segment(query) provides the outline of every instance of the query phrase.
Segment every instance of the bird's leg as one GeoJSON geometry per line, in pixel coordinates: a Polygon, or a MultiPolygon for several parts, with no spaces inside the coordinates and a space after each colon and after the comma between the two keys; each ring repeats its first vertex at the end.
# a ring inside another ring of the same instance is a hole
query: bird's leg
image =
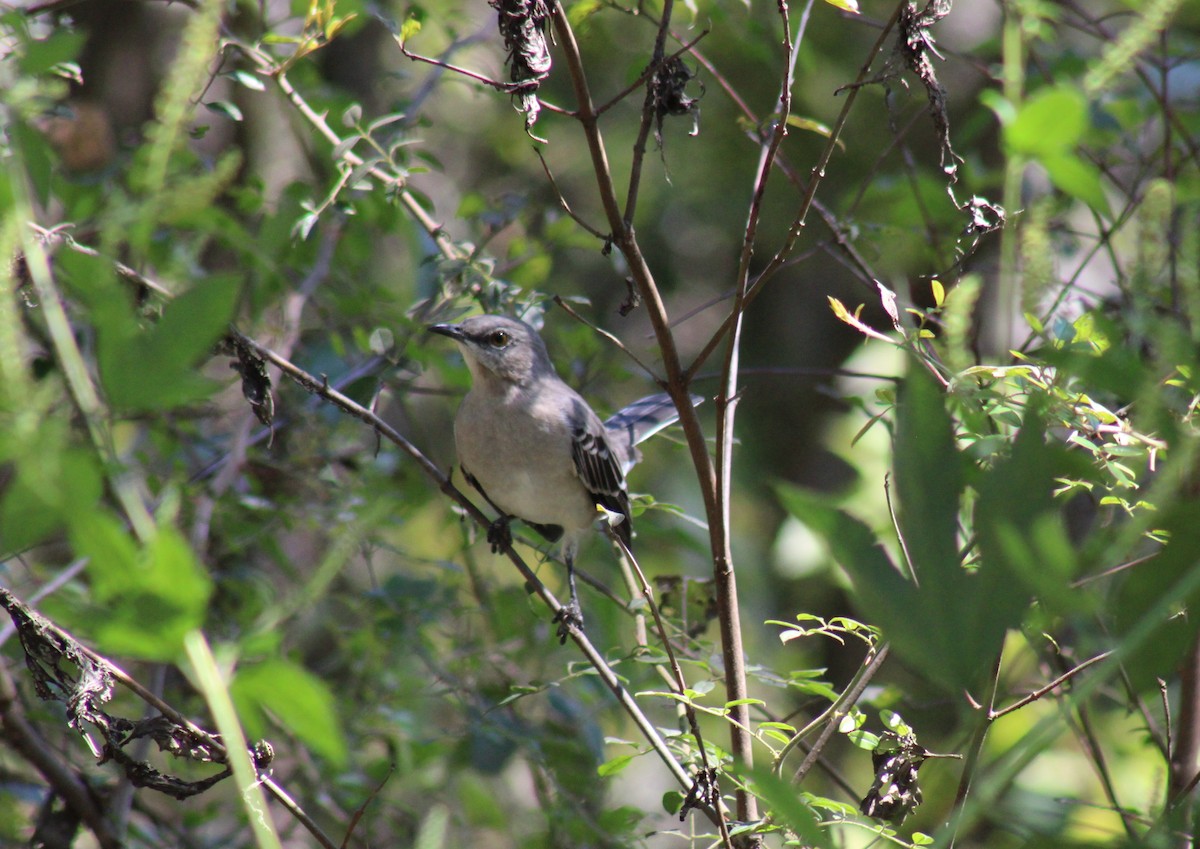
{"type": "Polygon", "coordinates": [[[573,561],[573,556],[565,556],[570,600],[567,605],[562,606],[552,621],[558,623],[557,635],[561,644],[565,644],[572,628],[582,629],[583,623],[582,611],[578,599],[573,561]]]}
{"type": "Polygon", "coordinates": [[[512,517],[502,513],[490,524],[487,533],[487,540],[490,544],[492,553],[497,554],[512,546],[512,534],[510,525],[512,517]]]}
{"type": "Polygon", "coordinates": [[[510,525],[512,518],[495,504],[479,482],[465,467],[459,466],[468,482],[499,515],[490,525],[487,532],[487,540],[490,545],[492,553],[497,554],[512,546],[512,535],[510,525]]]}

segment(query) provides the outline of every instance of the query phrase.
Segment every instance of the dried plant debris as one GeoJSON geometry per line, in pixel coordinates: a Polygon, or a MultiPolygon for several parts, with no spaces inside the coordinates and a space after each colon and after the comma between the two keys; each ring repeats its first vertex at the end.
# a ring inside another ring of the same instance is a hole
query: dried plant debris
{"type": "Polygon", "coordinates": [[[656,126],[655,139],[661,149],[663,141],[662,132],[664,117],[671,116],[693,115],[693,128],[690,135],[699,135],[699,98],[689,96],[686,91],[687,84],[696,76],[695,72],[688,68],[681,57],[677,55],[668,58],[658,67],[650,77],[649,90],[655,113],[656,126]]]}
{"type": "Polygon", "coordinates": [[[931,27],[951,12],[952,0],[930,0],[921,11],[914,3],[908,3],[900,10],[899,25],[900,36],[897,46],[907,68],[919,78],[926,91],[929,102],[929,111],[940,142],[941,167],[948,176],[955,179],[958,165],[961,160],[953,150],[950,139],[950,130],[945,89],[938,80],[931,57],[944,58],[937,52],[931,27]]]}
{"type": "Polygon", "coordinates": [[[222,350],[235,356],[236,360],[230,362],[230,367],[242,377],[242,391],[259,421],[265,426],[272,427],[274,415],[274,403],[271,391],[271,381],[266,369],[264,361],[237,335],[232,334],[224,340],[222,350]]]}
{"type": "Polygon", "coordinates": [[[161,772],[144,761],[133,758],[124,751],[125,747],[142,738],[152,739],[161,750],[182,758],[207,763],[225,764],[225,752],[218,739],[161,715],[137,721],[109,714],[101,707],[112,699],[114,682],[113,667],[21,602],[6,590],[0,588],[0,606],[7,610],[16,628],[37,695],[44,700],[64,704],[69,726],[81,733],[100,763],[114,761],[120,765],[133,786],[153,789],[178,799],[183,799],[203,792],[231,774],[228,768],[206,779],[187,781],[161,772]],[[98,734],[101,742],[97,744],[93,734],[98,734]]]}
{"type": "Polygon", "coordinates": [[[920,79],[928,100],[928,110],[938,138],[940,168],[948,178],[946,190],[955,207],[968,215],[968,222],[964,227],[956,251],[961,261],[973,253],[982,237],[1002,228],[1006,221],[1006,212],[1001,206],[977,195],[962,203],[958,200],[954,188],[958,178],[958,167],[962,160],[955,152],[952,146],[946,90],[938,79],[933,60],[943,58],[936,48],[932,27],[951,12],[953,0],[928,0],[923,8],[912,2],[906,3],[899,13],[897,43],[884,69],[878,76],[863,83],[884,85],[890,105],[890,82],[901,79],[901,65],[920,79]],[[965,239],[971,242],[965,249],[961,244],[965,239]]]}
{"type": "Polygon", "coordinates": [[[1005,209],[977,195],[964,203],[959,203],[953,188],[957,180],[958,165],[963,160],[954,152],[951,141],[946,92],[937,77],[931,57],[944,58],[937,52],[931,27],[951,12],[952,0],[930,0],[920,11],[915,4],[909,3],[901,10],[899,20],[900,37],[897,48],[907,68],[919,78],[926,92],[929,103],[929,112],[939,139],[940,166],[949,179],[946,191],[959,210],[968,213],[969,221],[962,234],[972,240],[969,247],[963,251],[960,240],[959,255],[966,256],[973,252],[981,237],[1002,228],[1006,219],[1005,209]]]}
{"type": "Polygon", "coordinates": [[[918,782],[918,770],[931,753],[916,743],[916,736],[910,733],[902,736],[892,731],[884,731],[872,753],[872,759],[875,776],[871,788],[860,804],[860,810],[865,815],[898,824],[922,802],[922,795],[918,782]]]}
{"type": "Polygon", "coordinates": [[[546,30],[550,12],[545,0],[491,0],[490,5],[497,10],[499,29],[508,52],[507,63],[510,69],[511,89],[515,107],[525,115],[525,127],[528,134],[537,141],[544,141],[532,133],[541,109],[537,94],[541,83],[549,74],[552,64],[546,30]]]}
{"type": "Polygon", "coordinates": [[[720,792],[718,778],[718,770],[714,767],[698,768],[691,786],[681,808],[679,816],[680,821],[684,821],[692,809],[706,806],[715,809],[719,807],[720,801],[720,792]]]}

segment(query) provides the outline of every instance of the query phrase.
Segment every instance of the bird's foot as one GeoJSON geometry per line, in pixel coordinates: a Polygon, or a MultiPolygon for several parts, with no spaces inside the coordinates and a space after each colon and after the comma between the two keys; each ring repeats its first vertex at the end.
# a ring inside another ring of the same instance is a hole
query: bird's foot
{"type": "Polygon", "coordinates": [[[487,540],[490,544],[492,553],[500,553],[505,549],[511,547],[513,538],[510,525],[511,519],[505,515],[501,515],[490,524],[487,533],[487,540]]]}
{"type": "Polygon", "coordinates": [[[564,645],[573,629],[583,629],[583,618],[581,608],[577,599],[573,598],[568,604],[561,607],[552,621],[558,625],[556,633],[560,641],[560,645],[564,645]]]}

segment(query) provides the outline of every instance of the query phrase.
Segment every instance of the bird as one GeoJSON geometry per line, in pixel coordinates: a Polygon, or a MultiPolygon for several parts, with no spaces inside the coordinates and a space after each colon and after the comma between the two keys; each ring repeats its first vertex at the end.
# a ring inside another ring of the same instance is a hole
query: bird
{"type": "MultiPolygon", "coordinates": [[[[510,521],[517,517],[550,542],[561,542],[561,554],[566,565],[570,601],[555,617],[561,642],[583,621],[575,584],[574,565],[580,543],[599,518],[598,507],[607,512],[614,534],[628,547],[632,540],[631,509],[625,475],[641,457],[635,445],[677,420],[678,415],[670,396],[663,392],[640,399],[603,422],[582,397],[557,375],[540,334],[524,320],[486,313],[455,323],[432,324],[427,330],[454,339],[471,374],[472,385],[458,408],[453,429],[459,465],[467,481],[499,514],[487,533],[494,552],[511,543],[510,521]]],[[[702,399],[690,395],[693,405],[702,399]]]]}

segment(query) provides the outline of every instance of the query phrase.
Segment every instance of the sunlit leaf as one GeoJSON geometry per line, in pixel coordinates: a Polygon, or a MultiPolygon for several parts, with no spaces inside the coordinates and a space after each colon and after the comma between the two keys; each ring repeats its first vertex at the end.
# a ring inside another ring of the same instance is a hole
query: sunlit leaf
{"type": "Polygon", "coordinates": [[[333,694],[325,682],[297,664],[280,659],[239,666],[229,689],[248,733],[253,737],[268,736],[267,715],[272,716],[319,754],[338,766],[345,765],[347,750],[333,694]]]}
{"type": "Polygon", "coordinates": [[[1014,119],[1004,127],[1004,138],[1014,152],[1036,158],[1048,155],[1057,155],[1070,150],[1078,143],[1088,125],[1087,104],[1081,92],[1072,86],[1057,86],[1042,89],[1030,97],[1018,110],[1014,119]]]}

